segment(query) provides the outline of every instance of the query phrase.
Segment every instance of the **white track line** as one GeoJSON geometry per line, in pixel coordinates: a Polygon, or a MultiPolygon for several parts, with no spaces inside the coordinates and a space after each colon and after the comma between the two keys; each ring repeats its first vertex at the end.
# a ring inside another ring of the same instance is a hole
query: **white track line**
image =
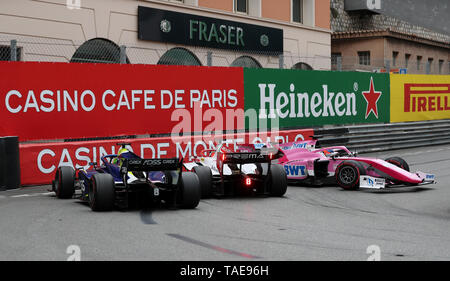
{"type": "Polygon", "coordinates": [[[30,197],[45,196],[52,195],[55,193],[53,192],[46,192],[44,193],[38,193],[24,194],[9,196],[0,196],[0,200],[2,198],[19,198],[30,197]]]}

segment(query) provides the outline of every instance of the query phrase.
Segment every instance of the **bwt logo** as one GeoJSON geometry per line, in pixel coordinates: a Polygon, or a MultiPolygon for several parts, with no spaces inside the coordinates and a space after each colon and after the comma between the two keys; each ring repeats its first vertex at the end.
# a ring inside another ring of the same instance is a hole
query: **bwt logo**
{"type": "Polygon", "coordinates": [[[450,84],[404,84],[404,112],[422,112],[445,111],[450,110],[450,103],[449,99],[450,93],[450,84]]]}
{"type": "Polygon", "coordinates": [[[81,9],[81,0],[66,0],[66,6],[67,8],[72,10],[75,9],[81,9]]]}
{"type": "Polygon", "coordinates": [[[307,174],[305,173],[306,167],[304,166],[293,166],[285,165],[284,167],[286,171],[286,174],[292,176],[304,176],[307,174]]]}

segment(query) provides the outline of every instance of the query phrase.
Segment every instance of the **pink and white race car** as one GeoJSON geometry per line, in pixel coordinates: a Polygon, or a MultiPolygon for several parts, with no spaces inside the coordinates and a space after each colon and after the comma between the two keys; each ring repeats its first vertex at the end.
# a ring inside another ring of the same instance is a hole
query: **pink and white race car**
{"type": "Polygon", "coordinates": [[[405,160],[399,157],[391,157],[384,160],[366,157],[358,157],[344,146],[338,146],[316,149],[317,140],[310,140],[274,145],[278,146],[284,155],[274,161],[284,166],[289,182],[296,182],[310,185],[337,184],[344,189],[349,190],[355,190],[360,188],[381,189],[387,187],[400,185],[403,186],[435,183],[435,175],[421,172],[411,173],[408,165],[405,160]]]}

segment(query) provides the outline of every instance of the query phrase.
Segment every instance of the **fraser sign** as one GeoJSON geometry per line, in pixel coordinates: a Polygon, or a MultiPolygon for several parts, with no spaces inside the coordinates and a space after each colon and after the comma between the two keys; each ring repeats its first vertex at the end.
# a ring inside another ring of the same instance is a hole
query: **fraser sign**
{"type": "Polygon", "coordinates": [[[227,20],[165,10],[140,6],[138,8],[138,39],[144,40],[192,46],[232,50],[264,52],[266,54],[279,54],[283,52],[283,30],[281,29],[227,20]]]}

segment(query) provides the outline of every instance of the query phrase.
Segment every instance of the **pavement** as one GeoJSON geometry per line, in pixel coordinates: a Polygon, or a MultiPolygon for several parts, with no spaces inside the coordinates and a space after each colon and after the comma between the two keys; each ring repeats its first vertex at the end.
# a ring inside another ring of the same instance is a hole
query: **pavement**
{"type": "Polygon", "coordinates": [[[413,172],[418,170],[435,174],[438,184],[431,185],[380,190],[345,191],[335,186],[313,187],[289,186],[284,198],[265,197],[212,199],[202,200],[195,210],[173,210],[161,209],[116,211],[105,213],[95,213],[85,204],[74,199],[58,200],[48,186],[27,187],[15,190],[0,191],[0,260],[55,260],[64,261],[71,258],[75,248],[82,260],[106,260],[195,261],[199,260],[218,261],[251,261],[348,260],[364,261],[378,255],[381,260],[450,260],[450,145],[441,145],[363,155],[384,158],[395,156],[404,157],[413,172]]]}

